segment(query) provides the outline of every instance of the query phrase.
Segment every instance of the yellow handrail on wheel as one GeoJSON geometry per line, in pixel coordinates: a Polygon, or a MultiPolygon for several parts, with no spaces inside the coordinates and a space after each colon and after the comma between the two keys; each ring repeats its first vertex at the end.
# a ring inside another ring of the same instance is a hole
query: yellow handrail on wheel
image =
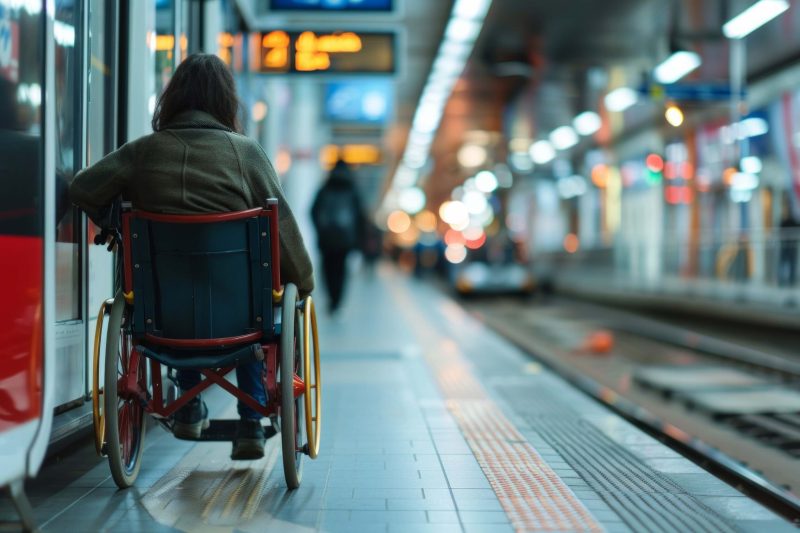
{"type": "Polygon", "coordinates": [[[322,414],[321,407],[321,384],[320,355],[315,307],[312,299],[309,295],[305,301],[303,317],[304,325],[304,360],[305,404],[306,431],[308,438],[308,454],[310,458],[315,459],[319,453],[322,414]],[[313,335],[314,361],[314,372],[312,385],[311,366],[311,355],[312,337],[313,335]],[[311,390],[314,389],[314,411],[312,412],[311,390]]]}
{"type": "Polygon", "coordinates": [[[102,304],[99,312],[96,326],[93,350],[92,400],[94,433],[95,437],[95,447],[98,454],[102,455],[105,442],[105,418],[101,408],[102,403],[101,398],[102,390],[100,386],[100,350],[102,342],[102,334],[105,314],[113,302],[113,299],[108,299],[102,304]]]}

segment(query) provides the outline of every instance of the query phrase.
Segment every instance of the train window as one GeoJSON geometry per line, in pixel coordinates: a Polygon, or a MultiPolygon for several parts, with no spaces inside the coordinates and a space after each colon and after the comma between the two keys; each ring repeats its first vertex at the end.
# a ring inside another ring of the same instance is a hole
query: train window
{"type": "Polygon", "coordinates": [[[77,114],[80,107],[78,100],[80,73],[76,65],[78,58],[76,48],[77,24],[79,13],[75,0],[55,0],[54,38],[55,44],[55,68],[56,158],[57,229],[56,234],[56,321],[63,321],[80,319],[81,286],[80,253],[81,213],[69,201],[67,191],[68,185],[80,163],[80,135],[75,133],[80,125],[77,114]]]}
{"type": "MultiPolygon", "coordinates": [[[[40,168],[42,83],[39,14],[30,7],[12,7],[0,1],[0,235],[40,236],[42,231],[40,210],[42,201],[40,168]]],[[[25,256],[14,260],[27,261],[32,258],[25,256]]],[[[5,252],[13,248],[8,247],[0,253],[0,260],[5,252]]]]}
{"type": "Polygon", "coordinates": [[[113,6],[103,0],[92,0],[90,4],[89,23],[90,52],[89,79],[87,148],[87,165],[93,164],[115,148],[114,105],[114,71],[116,67],[114,63],[114,44],[115,34],[113,28],[113,6]]]}

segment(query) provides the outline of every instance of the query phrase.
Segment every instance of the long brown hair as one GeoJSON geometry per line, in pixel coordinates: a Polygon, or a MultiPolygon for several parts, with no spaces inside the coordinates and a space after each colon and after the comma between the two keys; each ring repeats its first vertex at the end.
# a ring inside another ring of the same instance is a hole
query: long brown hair
{"type": "Polygon", "coordinates": [[[183,61],[175,71],[170,81],[158,100],[152,121],[152,127],[155,132],[166,129],[174,118],[183,111],[194,110],[203,111],[211,115],[222,124],[234,131],[240,131],[238,116],[240,106],[233,77],[229,69],[217,56],[210,54],[192,54],[183,61]]]}

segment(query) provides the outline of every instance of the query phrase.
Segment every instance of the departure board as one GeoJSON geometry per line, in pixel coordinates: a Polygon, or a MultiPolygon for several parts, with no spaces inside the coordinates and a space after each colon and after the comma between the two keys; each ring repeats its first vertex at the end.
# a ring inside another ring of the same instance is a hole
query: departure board
{"type": "Polygon", "coordinates": [[[350,31],[338,32],[323,32],[310,30],[298,32],[289,32],[278,30],[259,34],[250,34],[250,67],[253,72],[265,73],[389,74],[396,70],[396,53],[395,34],[389,33],[354,32],[350,31]]]}
{"type": "Polygon", "coordinates": [[[393,0],[270,0],[270,9],[273,11],[324,11],[331,12],[338,11],[357,12],[361,11],[368,12],[389,12],[393,10],[393,0]]]}

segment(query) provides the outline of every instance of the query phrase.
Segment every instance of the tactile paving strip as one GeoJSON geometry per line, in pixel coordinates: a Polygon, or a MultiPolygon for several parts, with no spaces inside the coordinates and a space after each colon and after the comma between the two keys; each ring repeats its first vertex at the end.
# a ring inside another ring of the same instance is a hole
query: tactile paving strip
{"type": "MultiPolygon", "coordinates": [[[[721,516],[667,477],[651,468],[632,453],[611,439],[594,426],[580,418],[579,414],[557,399],[557,391],[545,383],[533,388],[526,388],[525,393],[528,400],[526,418],[546,442],[560,453],[566,462],[634,531],[697,532],[727,532],[737,530],[721,516]]],[[[512,387],[505,390],[505,394],[512,396],[520,393],[512,387]]]]}
{"type": "Polygon", "coordinates": [[[543,460],[535,450],[505,417],[495,404],[488,400],[448,400],[448,406],[460,427],[467,442],[504,508],[515,530],[520,531],[599,531],[603,529],[559,477],[543,460]]]}
{"type": "MultiPolygon", "coordinates": [[[[437,350],[425,351],[424,357],[434,374],[449,409],[460,428],[469,446],[515,530],[520,532],[544,531],[598,532],[604,529],[572,491],[547,464],[489,397],[482,385],[473,375],[465,358],[453,342],[438,343],[437,350]]],[[[408,314],[408,318],[417,328],[421,338],[441,338],[420,317],[408,314]]],[[[400,291],[394,291],[395,297],[403,301],[407,296],[400,291]]],[[[401,303],[400,309],[412,308],[401,303]]]]}

